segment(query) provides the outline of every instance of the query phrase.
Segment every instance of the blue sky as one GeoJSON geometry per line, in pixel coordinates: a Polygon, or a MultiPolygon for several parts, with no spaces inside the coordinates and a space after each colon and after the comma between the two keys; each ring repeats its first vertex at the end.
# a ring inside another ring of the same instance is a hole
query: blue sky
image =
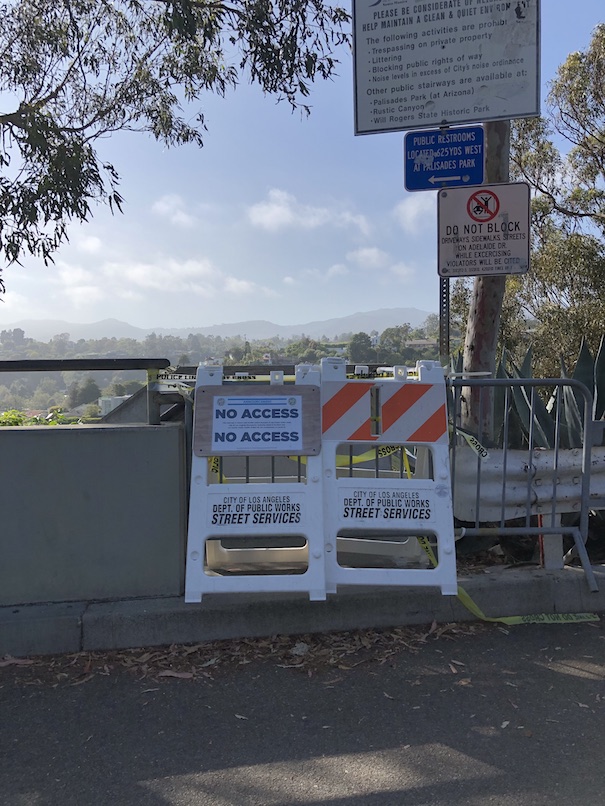
{"type": "MultiPolygon", "coordinates": [[[[204,148],[165,149],[144,134],[120,134],[97,144],[101,159],[113,162],[121,175],[121,192],[125,198],[124,215],[113,216],[100,206],[89,223],[70,227],[70,243],[59,250],[54,268],[32,258],[3,272],[8,291],[0,308],[0,327],[25,319],[57,319],[85,323],[113,317],[140,327],[196,327],[262,318],[278,324],[297,324],[381,308],[410,307],[437,313],[438,303],[436,191],[407,193],[403,181],[403,132],[354,136],[352,58],[343,50],[338,78],[314,86],[309,119],[244,84],[224,99],[209,95],[202,104],[208,128],[204,148]]],[[[569,52],[586,47],[594,26],[603,20],[603,0],[542,0],[542,100],[546,94],[546,85],[569,52]]]]}

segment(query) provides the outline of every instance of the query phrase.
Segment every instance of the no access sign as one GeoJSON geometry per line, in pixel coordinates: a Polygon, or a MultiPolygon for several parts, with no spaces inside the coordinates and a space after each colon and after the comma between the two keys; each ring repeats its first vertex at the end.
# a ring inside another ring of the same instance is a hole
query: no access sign
{"type": "Polygon", "coordinates": [[[448,189],[442,189],[438,195],[438,272],[441,277],[460,277],[484,275],[520,274],[528,272],[530,253],[530,194],[529,185],[523,182],[448,189]]]}

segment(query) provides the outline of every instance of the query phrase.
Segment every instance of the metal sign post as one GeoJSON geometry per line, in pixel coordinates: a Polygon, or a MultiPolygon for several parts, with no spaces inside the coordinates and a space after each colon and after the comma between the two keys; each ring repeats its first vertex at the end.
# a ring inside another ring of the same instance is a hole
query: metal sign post
{"type": "Polygon", "coordinates": [[[450,353],[450,295],[449,278],[440,278],[439,283],[439,349],[440,361],[442,365],[448,365],[450,353]]]}

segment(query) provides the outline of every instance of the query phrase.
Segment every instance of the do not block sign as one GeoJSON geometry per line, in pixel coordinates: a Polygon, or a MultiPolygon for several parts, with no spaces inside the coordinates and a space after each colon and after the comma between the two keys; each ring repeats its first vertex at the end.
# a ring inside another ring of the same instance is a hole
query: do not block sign
{"type": "Polygon", "coordinates": [[[528,272],[530,255],[530,194],[529,185],[523,182],[448,189],[441,190],[438,195],[438,270],[441,277],[460,277],[482,275],[520,274],[528,272]]]}

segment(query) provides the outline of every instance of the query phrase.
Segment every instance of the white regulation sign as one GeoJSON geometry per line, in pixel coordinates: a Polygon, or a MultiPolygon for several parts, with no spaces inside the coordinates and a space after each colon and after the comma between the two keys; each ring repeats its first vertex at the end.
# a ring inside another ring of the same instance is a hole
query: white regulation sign
{"type": "Polygon", "coordinates": [[[209,494],[207,499],[208,507],[207,517],[209,526],[215,527],[220,526],[226,527],[239,526],[255,527],[261,525],[299,525],[304,523],[304,505],[305,497],[303,493],[283,493],[278,494],[260,493],[254,495],[248,494],[209,494]]]}
{"type": "Polygon", "coordinates": [[[398,521],[403,526],[407,520],[419,528],[423,527],[423,522],[432,520],[434,516],[434,506],[431,493],[427,491],[406,490],[341,490],[341,515],[343,519],[350,520],[398,521]]]}
{"type": "Polygon", "coordinates": [[[528,272],[530,255],[530,190],[526,182],[488,185],[440,190],[438,197],[438,270],[441,277],[460,277],[486,275],[519,274],[528,272]]]}
{"type": "Polygon", "coordinates": [[[523,117],[537,116],[540,112],[539,0],[359,0],[353,0],[355,100],[355,134],[364,134],[523,117]]]}
{"type": "Polygon", "coordinates": [[[295,451],[302,448],[302,399],[300,395],[292,394],[276,394],[264,397],[243,397],[221,393],[213,396],[212,421],[212,452],[219,455],[225,452],[241,453],[246,451],[253,453],[273,448],[277,451],[286,447],[295,451]]]}

